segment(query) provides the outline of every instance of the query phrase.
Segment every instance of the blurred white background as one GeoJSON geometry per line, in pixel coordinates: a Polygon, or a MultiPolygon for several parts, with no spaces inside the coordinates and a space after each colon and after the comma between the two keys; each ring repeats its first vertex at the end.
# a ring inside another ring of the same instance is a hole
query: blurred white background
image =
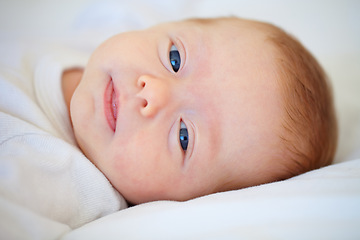
{"type": "Polygon", "coordinates": [[[194,1],[190,0],[154,0],[150,1],[134,0],[130,1],[122,0],[113,1],[99,0],[64,0],[60,1],[52,0],[0,0],[0,28],[11,33],[17,32],[24,34],[57,35],[67,33],[70,29],[75,30],[86,26],[83,20],[87,20],[88,28],[97,28],[115,31],[124,25],[124,21],[129,21],[129,15],[135,21],[131,23],[134,27],[146,27],[162,21],[176,20],[191,17],[205,17],[234,15],[247,18],[252,18],[267,21],[280,26],[300,39],[311,51],[321,55],[332,53],[360,53],[360,0],[305,0],[301,1],[289,0],[201,0],[194,1]]]}

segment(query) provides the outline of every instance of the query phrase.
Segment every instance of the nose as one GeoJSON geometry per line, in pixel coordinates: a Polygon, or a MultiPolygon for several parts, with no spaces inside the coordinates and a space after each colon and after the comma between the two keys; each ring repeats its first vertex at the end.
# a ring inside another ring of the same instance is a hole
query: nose
{"type": "Polygon", "coordinates": [[[140,108],[140,112],[143,116],[147,117],[151,117],[155,116],[158,112],[162,110],[168,102],[170,98],[170,87],[168,82],[164,79],[159,78],[147,75],[142,75],[144,76],[139,77],[137,84],[141,91],[136,96],[142,99],[142,104],[140,108]]]}

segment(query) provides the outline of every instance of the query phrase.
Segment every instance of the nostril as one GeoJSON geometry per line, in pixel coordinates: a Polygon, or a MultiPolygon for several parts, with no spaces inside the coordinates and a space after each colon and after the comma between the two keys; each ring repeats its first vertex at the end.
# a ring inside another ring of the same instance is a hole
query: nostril
{"type": "Polygon", "coordinates": [[[143,99],[143,103],[142,104],[143,108],[146,108],[148,104],[147,100],[143,99]]]}
{"type": "Polygon", "coordinates": [[[146,84],[145,81],[144,81],[141,79],[139,79],[137,85],[142,88],[144,88],[146,84]]]}

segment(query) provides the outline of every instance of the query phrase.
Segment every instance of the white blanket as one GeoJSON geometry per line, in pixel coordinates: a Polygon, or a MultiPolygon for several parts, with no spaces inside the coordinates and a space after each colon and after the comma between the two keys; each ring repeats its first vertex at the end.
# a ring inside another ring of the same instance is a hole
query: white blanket
{"type": "MultiPolygon", "coordinates": [[[[84,0],[42,1],[37,2],[16,0],[0,3],[0,44],[22,40],[30,49],[33,44],[41,42],[48,44],[67,45],[88,53],[98,44],[109,36],[120,31],[143,28],[163,21],[194,17],[228,16],[234,15],[268,21],[277,24],[297,37],[317,58],[324,67],[333,84],[340,129],[339,146],[335,161],[333,165],[284,181],[241,190],[215,194],[185,202],[174,202],[160,201],[132,207],[106,216],[76,229],[72,229],[60,222],[51,220],[12,202],[0,198],[0,239],[156,239],[360,239],[360,135],[360,28],[359,1],[313,1],[261,0],[255,1],[221,0],[187,0],[169,1],[161,0],[105,1],[101,0],[89,1],[84,0]]],[[[14,53],[1,48],[0,58],[5,61],[14,53]]]]}
{"type": "Polygon", "coordinates": [[[134,207],[105,217],[86,225],[64,237],[64,240],[81,239],[100,239],[105,236],[109,239],[224,239],[330,239],[360,239],[359,225],[360,221],[360,212],[359,208],[360,196],[360,159],[328,167],[299,176],[289,180],[236,191],[215,194],[183,203],[173,202],[155,202],[134,207]]]}

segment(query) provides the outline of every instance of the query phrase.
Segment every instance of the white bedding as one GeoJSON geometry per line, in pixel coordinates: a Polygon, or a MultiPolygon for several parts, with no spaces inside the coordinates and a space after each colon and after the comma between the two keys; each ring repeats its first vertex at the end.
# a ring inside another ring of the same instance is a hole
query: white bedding
{"type": "MultiPolygon", "coordinates": [[[[360,2],[355,0],[337,1],[297,1],[275,0],[270,1],[204,0],[193,1],[189,0],[167,1],[163,0],[103,1],[73,1],[69,0],[57,1],[0,1],[0,45],[13,39],[26,42],[29,47],[36,42],[43,42],[68,45],[89,53],[96,45],[109,36],[119,31],[146,27],[159,22],[197,16],[201,17],[233,15],[269,21],[282,27],[296,36],[310,49],[324,67],[333,83],[340,130],[338,151],[333,165],[285,181],[229,192],[215,194],[185,202],[174,202],[164,201],[149,203],[129,208],[106,216],[74,230],[65,225],[52,221],[4,200],[0,200],[0,239],[11,239],[15,236],[25,239],[205,239],[360,239],[360,61],[360,2]]],[[[0,58],[5,59],[9,53],[1,52],[0,58]]]]}
{"type": "Polygon", "coordinates": [[[82,227],[65,236],[63,240],[78,239],[100,239],[105,236],[109,239],[360,239],[359,225],[360,221],[359,207],[360,191],[360,159],[358,159],[303,175],[287,181],[269,184],[236,191],[215,194],[183,203],[173,202],[157,202],[145,204],[110,215],[82,227]]]}

